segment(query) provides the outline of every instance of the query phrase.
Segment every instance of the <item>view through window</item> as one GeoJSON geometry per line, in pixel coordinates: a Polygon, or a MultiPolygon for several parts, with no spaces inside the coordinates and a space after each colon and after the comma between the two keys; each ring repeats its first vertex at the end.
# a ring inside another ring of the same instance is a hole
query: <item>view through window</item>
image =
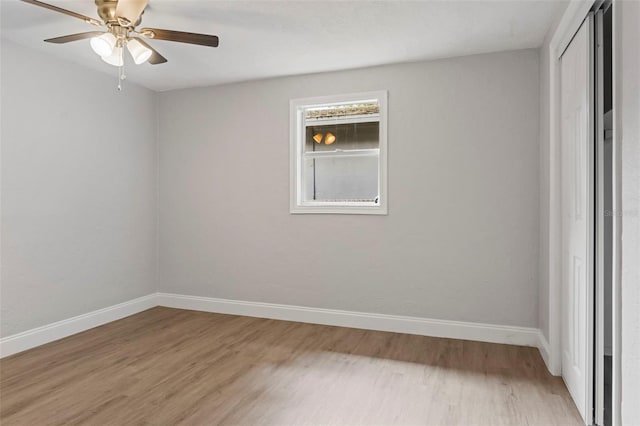
{"type": "Polygon", "coordinates": [[[382,113],[386,111],[379,96],[375,98],[355,99],[351,101],[322,103],[318,104],[300,102],[293,113],[297,115],[296,146],[296,205],[300,207],[330,207],[332,212],[367,212],[351,208],[364,208],[377,207],[380,213],[383,200],[382,188],[381,157],[382,130],[381,121],[382,113]],[[341,211],[335,209],[341,207],[347,208],[341,211]]]}

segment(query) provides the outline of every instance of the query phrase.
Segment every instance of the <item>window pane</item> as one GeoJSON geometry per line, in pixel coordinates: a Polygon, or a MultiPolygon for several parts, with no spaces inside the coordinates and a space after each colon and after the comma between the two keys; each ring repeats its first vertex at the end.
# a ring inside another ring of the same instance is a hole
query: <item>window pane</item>
{"type": "Polygon", "coordinates": [[[363,149],[379,149],[379,122],[371,122],[344,124],[329,124],[315,125],[314,122],[307,121],[305,145],[305,153],[310,152],[322,152],[340,150],[363,149]]]}
{"type": "Polygon", "coordinates": [[[376,203],[379,195],[379,150],[380,146],[379,135],[379,103],[371,101],[365,101],[345,104],[312,106],[305,109],[305,127],[303,157],[304,202],[353,202],[376,203]]]}
{"type": "Polygon", "coordinates": [[[340,201],[347,202],[375,202],[378,197],[378,155],[370,155],[366,156],[347,156],[308,158],[304,160],[305,194],[305,201],[334,202],[340,201]]]}

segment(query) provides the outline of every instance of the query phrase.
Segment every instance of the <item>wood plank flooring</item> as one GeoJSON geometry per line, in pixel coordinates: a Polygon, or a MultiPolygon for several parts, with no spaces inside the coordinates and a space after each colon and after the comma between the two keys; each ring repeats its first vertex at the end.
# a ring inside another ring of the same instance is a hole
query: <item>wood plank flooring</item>
{"type": "Polygon", "coordinates": [[[5,425],[177,425],[580,425],[580,417],[561,379],[549,375],[536,348],[531,348],[436,338],[171,309],[160,307],[0,360],[0,424],[5,425]]]}

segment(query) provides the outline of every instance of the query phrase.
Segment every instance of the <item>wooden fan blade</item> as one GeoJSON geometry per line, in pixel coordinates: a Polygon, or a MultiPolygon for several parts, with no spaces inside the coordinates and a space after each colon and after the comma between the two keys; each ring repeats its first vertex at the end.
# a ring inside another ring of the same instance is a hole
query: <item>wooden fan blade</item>
{"type": "Polygon", "coordinates": [[[153,65],[159,64],[168,62],[166,61],[168,60],[159,53],[144,40],[140,38],[136,37],[134,38],[137,40],[143,45],[148,48],[152,51],[152,56],[151,54],[150,58],[146,61],[153,65]]]}
{"type": "Polygon", "coordinates": [[[159,29],[149,28],[144,28],[138,31],[140,33],[144,36],[153,39],[170,41],[193,44],[213,47],[217,47],[219,43],[218,37],[214,35],[208,35],[177,31],[159,29]]]}
{"type": "Polygon", "coordinates": [[[49,4],[36,0],[22,0],[23,2],[34,5],[39,6],[44,8],[71,16],[84,21],[93,25],[102,26],[103,24],[102,22],[90,17],[58,7],[53,5],[49,4]]]}
{"type": "Polygon", "coordinates": [[[134,26],[140,17],[146,6],[149,0],[118,0],[115,13],[116,17],[126,19],[126,20],[130,26],[134,26]]]}
{"type": "Polygon", "coordinates": [[[85,39],[90,38],[104,34],[106,32],[98,31],[90,31],[92,32],[87,32],[58,37],[44,40],[46,42],[59,44],[71,42],[85,39]]]}

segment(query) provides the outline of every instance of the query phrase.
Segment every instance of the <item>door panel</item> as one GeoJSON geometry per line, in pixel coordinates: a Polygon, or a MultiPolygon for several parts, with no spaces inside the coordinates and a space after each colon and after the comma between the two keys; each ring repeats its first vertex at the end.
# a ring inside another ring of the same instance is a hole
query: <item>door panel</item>
{"type": "Polygon", "coordinates": [[[592,19],[590,16],[583,24],[561,58],[561,128],[562,260],[562,374],[566,384],[586,424],[590,424],[592,420],[592,408],[593,288],[593,167],[594,158],[593,145],[592,70],[592,19]]]}
{"type": "Polygon", "coordinates": [[[595,299],[594,307],[595,311],[594,356],[594,423],[598,425],[604,425],[605,387],[604,370],[605,344],[604,340],[605,306],[604,298],[605,292],[605,183],[604,113],[604,38],[603,9],[596,11],[594,20],[595,32],[594,37],[596,46],[595,53],[595,97],[594,101],[595,109],[595,172],[595,218],[596,222],[595,231],[595,289],[594,293],[595,299]]]}

